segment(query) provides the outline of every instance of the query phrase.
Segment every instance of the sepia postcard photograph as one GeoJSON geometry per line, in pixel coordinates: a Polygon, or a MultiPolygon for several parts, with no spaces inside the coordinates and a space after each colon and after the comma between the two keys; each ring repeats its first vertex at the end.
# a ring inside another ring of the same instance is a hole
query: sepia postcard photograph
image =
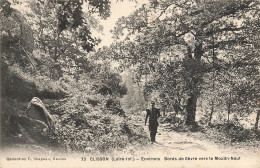
{"type": "Polygon", "coordinates": [[[1,90],[0,119],[0,168],[210,168],[260,168],[260,20],[260,0],[254,0],[0,0],[0,66],[1,70],[0,81],[1,90]]]}

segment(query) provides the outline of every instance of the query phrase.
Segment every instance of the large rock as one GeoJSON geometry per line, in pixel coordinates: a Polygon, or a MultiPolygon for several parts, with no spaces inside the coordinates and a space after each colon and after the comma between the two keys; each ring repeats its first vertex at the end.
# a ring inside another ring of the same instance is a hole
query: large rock
{"type": "Polygon", "coordinates": [[[19,116],[11,115],[9,118],[8,130],[10,135],[8,136],[12,137],[11,141],[13,141],[15,143],[34,143],[32,144],[39,143],[45,143],[48,138],[47,136],[48,132],[48,127],[44,122],[37,120],[32,119],[25,116],[19,116]]]}
{"type": "Polygon", "coordinates": [[[42,122],[47,125],[48,128],[52,130],[53,128],[54,130],[53,120],[50,114],[46,108],[41,100],[37,97],[33,97],[33,98],[29,104],[28,105],[26,112],[27,117],[38,121],[42,122]]]}
{"type": "Polygon", "coordinates": [[[50,135],[54,135],[54,126],[52,118],[50,114],[40,99],[36,97],[34,97],[30,102],[28,105],[26,112],[22,114],[9,114],[9,115],[5,117],[5,123],[4,132],[5,140],[7,144],[48,144],[53,142],[52,138],[50,138],[50,135]]]}

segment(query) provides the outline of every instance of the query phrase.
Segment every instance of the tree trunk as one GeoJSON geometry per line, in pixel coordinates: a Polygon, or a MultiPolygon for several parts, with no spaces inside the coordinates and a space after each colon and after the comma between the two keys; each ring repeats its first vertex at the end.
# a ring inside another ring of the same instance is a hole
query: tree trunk
{"type": "Polygon", "coordinates": [[[55,33],[55,39],[54,37],[55,42],[54,53],[53,58],[56,63],[57,61],[59,56],[58,51],[58,45],[60,38],[60,34],[58,31],[57,36],[55,33]]]}
{"type": "Polygon", "coordinates": [[[212,106],[209,120],[208,124],[210,127],[212,118],[214,111],[214,101],[212,101],[212,106]]]}
{"type": "Polygon", "coordinates": [[[186,111],[187,113],[186,125],[194,125],[195,123],[196,106],[197,99],[197,95],[196,95],[192,93],[189,98],[188,98],[186,111]]]}
{"type": "Polygon", "coordinates": [[[228,123],[229,125],[230,116],[232,103],[231,100],[232,102],[232,94],[230,91],[229,95],[228,104],[228,123]]]}
{"type": "MultiPolygon", "coordinates": [[[[213,79],[212,77],[213,81],[212,86],[213,92],[214,94],[215,86],[215,51],[213,46],[212,53],[213,56],[212,61],[213,59],[212,63],[213,73],[213,79]]],[[[212,118],[214,111],[214,97],[213,95],[212,106],[210,116],[208,124],[210,127],[212,118]]],[[[214,43],[214,33],[212,35],[212,44],[213,42],[212,46],[216,45],[214,43]]],[[[212,27],[212,32],[214,32],[214,31],[212,27]]]]}
{"type": "Polygon", "coordinates": [[[190,70],[190,77],[191,81],[189,81],[189,86],[188,86],[190,93],[190,95],[187,101],[186,114],[187,114],[186,125],[196,125],[195,119],[196,113],[196,109],[197,99],[199,95],[200,91],[200,90],[198,86],[199,82],[201,79],[203,75],[197,73],[201,73],[203,72],[198,70],[202,68],[200,63],[202,54],[203,54],[202,47],[202,43],[201,41],[197,41],[195,44],[194,54],[194,58],[189,58],[191,54],[189,48],[188,49],[188,57],[191,61],[192,59],[192,64],[189,64],[189,66],[187,66],[187,71],[189,72],[190,70]],[[191,68],[190,65],[194,66],[197,68],[191,68]],[[194,69],[197,71],[195,72],[193,72],[194,69]]]}
{"type": "Polygon", "coordinates": [[[256,120],[254,128],[255,132],[257,132],[258,128],[259,119],[260,113],[260,108],[257,113],[256,120]]]}

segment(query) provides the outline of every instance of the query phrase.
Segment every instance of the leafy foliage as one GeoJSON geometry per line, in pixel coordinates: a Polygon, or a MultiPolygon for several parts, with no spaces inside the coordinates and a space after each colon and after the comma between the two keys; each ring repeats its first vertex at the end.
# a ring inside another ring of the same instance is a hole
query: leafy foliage
{"type": "Polygon", "coordinates": [[[160,1],[145,5],[137,10],[128,17],[120,18],[113,32],[117,42],[99,52],[104,54],[96,55],[101,57],[116,60],[126,67],[132,66],[136,66],[136,76],[138,80],[143,82],[146,98],[153,94],[153,90],[158,90],[160,92],[159,97],[164,100],[166,106],[173,106],[177,103],[180,108],[183,108],[187,116],[186,124],[194,124],[196,117],[196,110],[198,103],[198,99],[205,98],[210,105],[206,106],[213,109],[209,116],[210,120],[215,111],[225,107],[228,113],[238,113],[243,114],[256,112],[256,103],[259,95],[246,96],[245,92],[253,92],[257,85],[249,86],[253,78],[248,76],[258,76],[259,72],[259,54],[253,54],[258,52],[258,44],[252,37],[253,34],[258,37],[259,33],[256,27],[259,27],[257,16],[259,15],[259,4],[253,0],[240,2],[230,1],[216,1],[212,2],[208,1],[160,1]],[[242,108],[252,109],[243,112],[242,108]],[[240,82],[241,77],[246,82],[240,82]],[[227,106],[222,106],[224,101],[227,106]]]}
{"type": "MultiPolygon", "coordinates": [[[[97,82],[85,78],[85,80],[81,79],[80,81],[83,82],[80,86],[81,90],[75,91],[73,92],[75,95],[51,106],[52,111],[56,112],[57,116],[56,128],[57,128],[57,138],[61,143],[65,142],[64,147],[67,151],[74,150],[85,152],[107,152],[116,149],[126,147],[128,143],[130,143],[137,137],[144,139],[142,127],[132,127],[129,120],[125,115],[124,111],[121,109],[120,102],[115,100],[111,95],[105,95],[95,92],[99,89],[92,86],[97,82]],[[97,104],[93,103],[95,100],[97,104]]],[[[110,78],[109,78],[111,80],[115,80],[110,78]]]]}
{"type": "Polygon", "coordinates": [[[130,143],[143,142],[143,139],[147,139],[142,128],[131,124],[120,104],[119,98],[123,97],[127,93],[127,89],[120,75],[115,71],[110,68],[110,64],[106,62],[98,62],[90,57],[95,46],[100,41],[91,35],[94,30],[101,31],[102,29],[95,14],[98,11],[101,17],[105,18],[109,16],[110,12],[110,1],[105,0],[95,1],[90,0],[86,1],[58,1],[54,0],[46,1],[39,0],[35,1],[20,1],[9,3],[9,1],[1,1],[1,11],[0,15],[2,23],[0,28],[1,46],[1,61],[1,97],[3,96],[5,104],[1,110],[3,132],[5,143],[35,143],[34,141],[22,140],[24,135],[19,133],[20,128],[16,122],[9,123],[10,127],[6,126],[10,117],[25,116],[24,112],[27,106],[25,101],[29,101],[32,97],[37,96],[43,99],[47,102],[46,106],[50,111],[55,119],[55,134],[49,135],[52,141],[58,141],[58,146],[62,146],[63,150],[68,151],[93,152],[107,152],[114,149],[126,147],[130,143]],[[18,132],[8,134],[14,124],[17,126],[18,132]],[[8,139],[15,139],[15,141],[8,142],[8,139]],[[21,107],[20,102],[25,102],[21,107]],[[21,4],[24,8],[19,8],[21,4]],[[53,100],[45,100],[45,98],[53,100]]]}
{"type": "MultiPolygon", "coordinates": [[[[252,130],[244,129],[240,122],[251,115],[258,113],[255,122],[255,132],[257,133],[259,118],[259,71],[259,15],[259,4],[256,0],[236,1],[224,1],[176,0],[151,1],[135,11],[130,16],[119,19],[116,26],[112,32],[116,41],[109,47],[104,47],[93,54],[95,46],[101,41],[95,37],[93,32],[102,30],[97,17],[105,19],[110,15],[110,0],[56,0],[18,1],[18,3],[2,0],[0,6],[1,68],[1,95],[4,99],[2,124],[12,115],[17,116],[21,114],[22,110],[18,101],[26,101],[33,97],[62,99],[48,106],[55,117],[56,123],[56,132],[51,138],[58,141],[65,151],[102,152],[126,147],[130,143],[145,143],[147,139],[141,126],[133,124],[137,119],[131,119],[132,113],[136,114],[145,108],[146,101],[154,99],[162,106],[178,113],[179,117],[172,113],[166,117],[165,122],[170,122],[174,130],[198,130],[197,121],[207,129],[207,124],[234,141],[245,141],[244,136],[252,139],[258,138],[258,134],[253,134],[252,130]],[[129,70],[133,74],[129,75],[118,74],[129,70]],[[120,64],[116,69],[111,67],[120,64]],[[18,8],[21,4],[25,8],[18,8]],[[219,122],[221,126],[214,126],[219,122]],[[127,111],[122,110],[123,106],[127,111]]],[[[247,125],[253,121],[246,120],[247,125]]],[[[9,128],[5,127],[7,133],[9,128]]]]}

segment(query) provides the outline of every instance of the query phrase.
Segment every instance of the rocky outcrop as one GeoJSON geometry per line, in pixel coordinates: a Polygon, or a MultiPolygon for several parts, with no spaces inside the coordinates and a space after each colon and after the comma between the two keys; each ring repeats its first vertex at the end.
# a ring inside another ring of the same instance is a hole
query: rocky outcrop
{"type": "Polygon", "coordinates": [[[50,114],[46,108],[43,103],[38,97],[34,97],[28,105],[26,112],[27,117],[28,117],[35,120],[40,121],[46,124],[49,129],[54,130],[53,120],[50,114]]]}
{"type": "Polygon", "coordinates": [[[50,136],[54,136],[54,126],[52,117],[42,102],[38,97],[34,97],[30,102],[26,110],[25,114],[21,115],[10,115],[7,117],[5,130],[5,135],[10,141],[10,143],[31,144],[47,144],[51,141],[50,136]]]}

